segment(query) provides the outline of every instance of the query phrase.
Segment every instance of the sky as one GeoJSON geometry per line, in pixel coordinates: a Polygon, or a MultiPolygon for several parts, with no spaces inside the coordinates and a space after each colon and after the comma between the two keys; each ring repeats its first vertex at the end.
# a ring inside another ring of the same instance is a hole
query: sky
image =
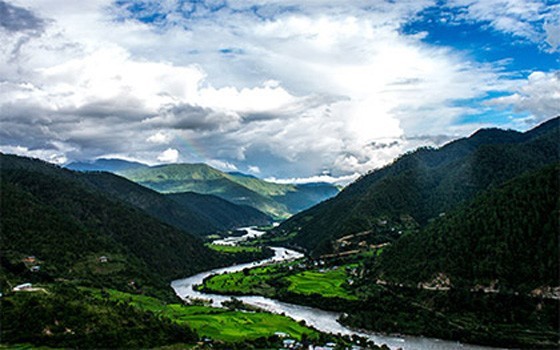
{"type": "Polygon", "coordinates": [[[39,158],[58,164],[102,158],[119,158],[152,164],[204,162],[224,171],[238,171],[279,182],[323,181],[344,183],[391,162],[397,156],[421,146],[440,146],[456,138],[468,136],[481,127],[498,127],[524,131],[560,114],[560,1],[538,0],[380,0],[328,1],[258,0],[134,1],[0,0],[0,151],[39,158]]]}

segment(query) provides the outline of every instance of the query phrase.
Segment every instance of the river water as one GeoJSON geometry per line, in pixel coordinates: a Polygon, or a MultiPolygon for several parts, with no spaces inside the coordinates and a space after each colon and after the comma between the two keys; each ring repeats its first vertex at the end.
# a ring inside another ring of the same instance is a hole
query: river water
{"type": "MultiPolygon", "coordinates": [[[[315,308],[287,303],[260,296],[236,296],[234,297],[250,305],[256,306],[271,312],[288,316],[298,321],[303,320],[309,325],[323,332],[346,335],[356,334],[368,338],[379,345],[385,344],[392,349],[415,350],[437,350],[452,349],[471,350],[496,349],[492,348],[465,344],[457,342],[421,337],[384,335],[371,332],[363,332],[349,329],[336,321],[341,314],[315,308]]],[[[191,298],[211,299],[213,306],[220,307],[223,301],[230,300],[233,296],[219,295],[199,292],[193,289],[194,285],[202,284],[203,279],[211,275],[240,271],[247,268],[263,265],[272,262],[278,262],[302,258],[303,254],[289,249],[277,247],[271,247],[275,254],[272,258],[256,262],[242,264],[211,270],[186,278],[173,281],[171,285],[177,295],[184,299],[191,298]]],[[[249,228],[241,228],[249,233],[239,237],[231,237],[224,240],[218,240],[213,243],[233,245],[241,241],[264,234],[264,232],[249,228]]]]}

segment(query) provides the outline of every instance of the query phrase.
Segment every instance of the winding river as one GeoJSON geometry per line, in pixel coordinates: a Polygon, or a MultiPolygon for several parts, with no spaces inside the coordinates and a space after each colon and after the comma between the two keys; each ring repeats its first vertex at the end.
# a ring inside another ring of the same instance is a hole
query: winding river
{"type": "MultiPolygon", "coordinates": [[[[415,350],[436,350],[453,349],[472,350],[495,349],[486,347],[464,344],[457,342],[421,337],[384,335],[371,332],[356,331],[348,328],[337,322],[340,314],[315,308],[287,303],[260,296],[234,296],[238,299],[248,304],[259,307],[273,313],[284,314],[298,321],[304,320],[306,324],[324,332],[346,335],[355,334],[366,337],[380,345],[385,344],[392,349],[415,350]]],[[[171,285],[177,295],[184,299],[191,298],[211,299],[213,306],[220,307],[223,301],[230,300],[232,296],[204,293],[194,290],[193,286],[202,283],[203,279],[211,275],[240,271],[246,268],[258,266],[271,262],[277,262],[301,258],[303,254],[289,249],[277,247],[271,247],[275,254],[272,258],[260,261],[211,270],[186,278],[173,281],[171,285]]],[[[248,234],[238,237],[230,237],[223,240],[218,240],[213,243],[234,245],[241,241],[264,234],[264,232],[249,228],[241,228],[248,234]]]]}

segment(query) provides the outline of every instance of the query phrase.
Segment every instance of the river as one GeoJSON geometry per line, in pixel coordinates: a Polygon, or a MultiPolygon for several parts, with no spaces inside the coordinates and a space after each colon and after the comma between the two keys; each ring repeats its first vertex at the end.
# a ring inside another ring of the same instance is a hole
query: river
{"type": "MultiPolygon", "coordinates": [[[[248,304],[259,307],[273,313],[284,314],[298,321],[304,320],[306,324],[324,332],[346,335],[355,334],[366,337],[379,345],[385,344],[392,349],[415,350],[440,350],[455,349],[470,350],[497,349],[431,338],[404,336],[396,336],[384,335],[371,332],[363,332],[350,329],[337,322],[340,314],[315,308],[287,303],[260,296],[236,296],[234,297],[248,304]]],[[[171,285],[177,295],[184,299],[193,298],[212,299],[212,306],[220,307],[223,301],[230,300],[233,296],[219,295],[199,292],[193,289],[194,285],[201,284],[204,278],[216,274],[240,271],[246,268],[258,266],[272,262],[276,262],[302,258],[303,254],[296,251],[278,247],[271,247],[275,254],[272,258],[256,262],[242,264],[211,270],[189,277],[173,281],[171,285]]],[[[239,230],[246,230],[248,234],[238,237],[230,237],[224,240],[218,240],[213,243],[233,245],[249,238],[261,236],[264,232],[251,228],[242,228],[239,230]]]]}

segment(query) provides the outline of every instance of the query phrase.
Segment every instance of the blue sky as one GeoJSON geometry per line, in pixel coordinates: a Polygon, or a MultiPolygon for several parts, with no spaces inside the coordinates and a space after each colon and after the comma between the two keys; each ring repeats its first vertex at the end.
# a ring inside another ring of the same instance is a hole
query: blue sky
{"type": "Polygon", "coordinates": [[[346,181],[388,163],[398,155],[423,145],[436,146],[458,137],[467,136],[479,128],[496,126],[524,131],[560,113],[560,2],[544,0],[403,0],[387,1],[199,0],[129,1],[93,0],[81,3],[59,0],[0,1],[0,119],[0,151],[37,157],[57,163],[111,156],[154,164],[174,162],[205,162],[224,170],[236,170],[279,181],[346,181]]]}

